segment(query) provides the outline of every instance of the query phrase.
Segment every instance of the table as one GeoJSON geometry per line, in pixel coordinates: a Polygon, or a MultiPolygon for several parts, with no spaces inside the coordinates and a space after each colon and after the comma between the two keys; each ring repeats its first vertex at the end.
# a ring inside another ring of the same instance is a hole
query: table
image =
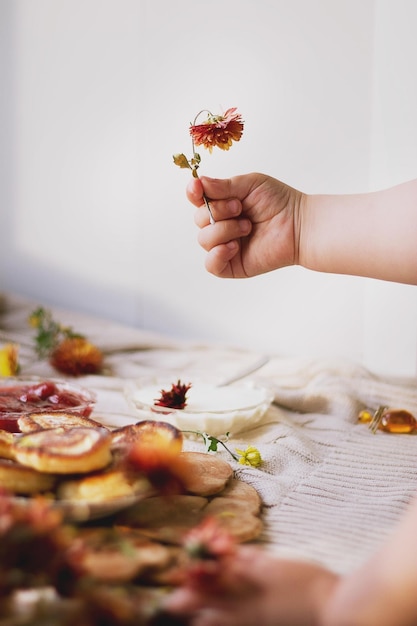
{"type": "MultiPolygon", "coordinates": [[[[263,500],[264,529],[258,542],[280,555],[316,561],[339,573],[346,573],[359,566],[385,539],[417,489],[417,437],[413,435],[372,434],[366,426],[357,422],[358,411],[365,407],[375,408],[381,404],[405,408],[417,415],[417,388],[415,380],[389,380],[378,378],[357,364],[341,360],[295,359],[246,351],[233,346],[189,343],[78,312],[60,309],[13,294],[3,294],[0,318],[0,342],[13,341],[19,343],[23,375],[57,376],[49,364],[36,358],[33,351],[33,329],[28,328],[27,317],[36,306],[49,307],[55,318],[85,335],[105,352],[106,369],[103,375],[81,377],[78,382],[96,392],[98,401],[93,415],[110,423],[114,419],[134,420],[137,416],[127,400],[124,391],[127,381],[149,374],[169,374],[174,379],[199,377],[219,384],[248,370],[256,369],[245,378],[271,386],[275,400],[259,425],[232,438],[227,444],[232,448],[259,447],[264,463],[258,468],[238,464],[223,450],[216,452],[231,463],[237,477],[255,487],[263,500]]],[[[204,450],[204,442],[187,438],[183,447],[187,450],[204,450]]]]}

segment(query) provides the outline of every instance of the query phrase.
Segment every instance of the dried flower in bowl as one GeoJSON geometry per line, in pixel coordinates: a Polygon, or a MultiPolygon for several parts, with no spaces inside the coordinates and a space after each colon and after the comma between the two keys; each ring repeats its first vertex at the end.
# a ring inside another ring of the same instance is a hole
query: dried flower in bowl
{"type": "Polygon", "coordinates": [[[158,406],[167,408],[178,409],[184,409],[187,403],[187,399],[186,397],[187,393],[191,387],[191,383],[185,384],[181,383],[181,379],[178,379],[177,383],[173,383],[170,390],[166,390],[162,389],[160,393],[160,397],[154,400],[154,406],[158,406]]]}

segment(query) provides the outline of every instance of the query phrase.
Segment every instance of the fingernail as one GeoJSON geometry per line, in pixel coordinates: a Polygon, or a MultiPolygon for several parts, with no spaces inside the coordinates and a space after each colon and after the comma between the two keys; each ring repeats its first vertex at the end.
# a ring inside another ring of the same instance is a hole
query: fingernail
{"type": "Polygon", "coordinates": [[[250,221],[246,219],[241,219],[243,220],[239,220],[239,227],[242,234],[247,234],[250,232],[251,228],[251,223],[250,221]]]}
{"type": "Polygon", "coordinates": [[[238,215],[240,212],[240,204],[238,200],[234,199],[233,199],[229,201],[228,200],[227,206],[228,212],[229,210],[230,215],[238,215]]]}

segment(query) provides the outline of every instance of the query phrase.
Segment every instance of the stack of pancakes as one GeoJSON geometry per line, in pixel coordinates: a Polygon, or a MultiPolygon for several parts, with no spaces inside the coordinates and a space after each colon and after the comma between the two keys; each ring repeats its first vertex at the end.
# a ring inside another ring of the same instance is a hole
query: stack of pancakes
{"type": "Polygon", "coordinates": [[[138,502],[113,516],[111,524],[128,529],[142,537],[170,545],[179,545],[185,533],[208,517],[216,517],[220,524],[240,543],[257,539],[262,528],[260,497],[253,487],[234,478],[232,466],[216,453],[182,451],[182,433],[168,423],[146,421],[114,430],[103,426],[99,421],[69,413],[41,413],[23,416],[18,420],[21,433],[15,434],[0,430],[0,486],[17,496],[32,497],[42,493],[53,501],[92,502],[108,502],[140,494],[138,502]],[[179,456],[182,466],[182,493],[169,496],[155,494],[144,473],[123,462],[125,453],[138,440],[153,429],[166,437],[177,438],[181,446],[179,456]]]}

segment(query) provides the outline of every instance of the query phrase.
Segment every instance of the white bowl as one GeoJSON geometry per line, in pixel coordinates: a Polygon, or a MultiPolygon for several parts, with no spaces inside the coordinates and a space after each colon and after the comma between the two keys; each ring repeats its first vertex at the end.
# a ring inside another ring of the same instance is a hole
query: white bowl
{"type": "Polygon", "coordinates": [[[186,406],[182,409],[175,409],[159,406],[154,403],[160,398],[162,390],[170,390],[173,384],[172,380],[153,378],[148,378],[129,384],[126,392],[129,403],[135,408],[141,419],[150,419],[169,422],[185,433],[191,435],[196,432],[204,432],[217,437],[227,433],[231,436],[249,429],[259,423],[273,400],[273,393],[268,389],[250,382],[224,386],[218,386],[198,381],[192,384],[186,395],[186,406]]]}

